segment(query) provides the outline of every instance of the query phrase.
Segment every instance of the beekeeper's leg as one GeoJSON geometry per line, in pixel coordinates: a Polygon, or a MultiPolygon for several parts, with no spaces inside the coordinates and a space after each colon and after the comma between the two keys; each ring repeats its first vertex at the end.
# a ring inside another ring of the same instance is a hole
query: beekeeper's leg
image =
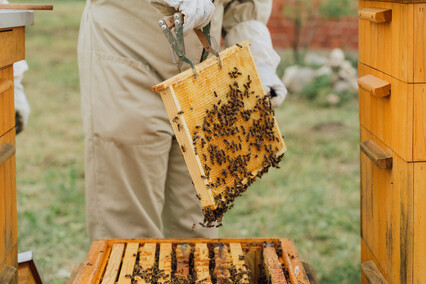
{"type": "Polygon", "coordinates": [[[164,232],[165,237],[172,238],[217,238],[219,231],[215,228],[203,228],[198,224],[203,220],[201,203],[196,196],[196,192],[180,149],[177,140],[173,139],[168,166],[168,170],[166,183],[165,206],[163,214],[164,232]],[[192,224],[196,224],[196,230],[192,229],[192,224]]]}
{"type": "Polygon", "coordinates": [[[160,96],[151,92],[150,88],[155,80],[149,69],[141,63],[117,56],[95,52],[91,44],[92,40],[97,34],[85,25],[90,19],[88,14],[83,14],[79,43],[79,64],[82,99],[82,112],[85,140],[85,166],[87,222],[91,239],[122,238],[163,237],[161,216],[164,204],[164,188],[173,133],[160,96]]]}

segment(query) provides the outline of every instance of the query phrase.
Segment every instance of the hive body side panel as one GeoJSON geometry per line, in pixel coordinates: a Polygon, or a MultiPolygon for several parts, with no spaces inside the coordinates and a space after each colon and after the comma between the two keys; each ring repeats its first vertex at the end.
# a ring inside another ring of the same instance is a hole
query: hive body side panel
{"type": "Polygon", "coordinates": [[[426,201],[426,162],[416,163],[414,165],[414,250],[414,279],[413,283],[422,283],[426,278],[426,261],[425,257],[426,253],[426,211],[425,207],[426,201]]]}
{"type": "Polygon", "coordinates": [[[413,4],[414,16],[414,37],[413,39],[414,45],[413,45],[415,57],[414,64],[414,82],[426,82],[426,53],[425,55],[426,47],[426,36],[425,38],[426,30],[426,4],[413,4]]]}
{"type": "Polygon", "coordinates": [[[422,84],[416,84],[414,87],[414,134],[413,157],[414,161],[426,161],[426,85],[422,84]]]}

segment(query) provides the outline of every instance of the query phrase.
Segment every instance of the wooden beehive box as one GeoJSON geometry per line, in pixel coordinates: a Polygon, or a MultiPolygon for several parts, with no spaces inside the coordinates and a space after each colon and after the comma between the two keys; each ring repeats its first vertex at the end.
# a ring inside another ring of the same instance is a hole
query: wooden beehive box
{"type": "Polygon", "coordinates": [[[315,275],[311,283],[310,281],[292,241],[287,239],[272,238],[274,239],[145,239],[135,240],[115,239],[94,241],[85,262],[79,266],[74,276],[70,278],[69,284],[101,284],[116,283],[121,284],[144,283],[274,283],[302,284],[315,283],[315,275]]]}
{"type": "Polygon", "coordinates": [[[218,58],[212,57],[196,66],[197,78],[193,75],[191,68],[153,87],[153,91],[160,93],[166,108],[171,123],[182,151],[199,198],[204,209],[205,224],[212,226],[214,220],[220,221],[223,214],[234,200],[238,196],[253,182],[256,177],[260,177],[271,166],[278,167],[278,163],[285,151],[286,147],[275,119],[274,114],[257,73],[256,67],[250,51],[248,42],[243,42],[225,50],[220,53],[223,68],[219,68],[218,58]]]}

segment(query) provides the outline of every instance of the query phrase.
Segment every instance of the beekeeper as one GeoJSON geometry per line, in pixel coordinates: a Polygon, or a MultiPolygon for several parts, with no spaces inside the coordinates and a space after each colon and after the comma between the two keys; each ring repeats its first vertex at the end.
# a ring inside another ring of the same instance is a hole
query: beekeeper
{"type": "Polygon", "coordinates": [[[201,205],[196,197],[196,193],[161,99],[159,95],[152,92],[151,87],[178,73],[176,65],[172,62],[169,43],[158,25],[160,19],[179,10],[184,16],[184,26],[186,54],[195,64],[200,61],[203,48],[192,29],[205,27],[211,20],[211,34],[219,42],[222,35],[226,47],[247,39],[252,41],[251,49],[266,91],[273,94],[272,103],[274,107],[279,106],[288,92],[274,72],[281,59],[273,49],[269,32],[266,26],[272,7],[272,0],[217,0],[213,3],[209,0],[131,0],[124,1],[108,0],[87,0],[81,23],[78,47],[85,149],[86,208],[89,233],[91,240],[105,238],[178,237],[217,237],[217,230],[201,228],[192,231],[192,225],[202,221],[201,205]]]}
{"type": "MultiPolygon", "coordinates": [[[[19,134],[27,125],[30,112],[30,107],[24,92],[24,88],[22,82],[24,74],[28,69],[28,65],[26,61],[22,60],[13,64],[14,84],[14,97],[15,115],[16,133],[19,134]]],[[[0,4],[7,4],[10,3],[6,0],[0,0],[0,4]]]]}

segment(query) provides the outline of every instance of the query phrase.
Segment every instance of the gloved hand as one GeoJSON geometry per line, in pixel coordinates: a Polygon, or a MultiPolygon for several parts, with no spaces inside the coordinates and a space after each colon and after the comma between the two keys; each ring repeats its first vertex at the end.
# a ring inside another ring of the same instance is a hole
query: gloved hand
{"type": "Polygon", "coordinates": [[[210,22],[212,18],[214,13],[215,7],[211,0],[149,0],[152,6],[162,14],[166,16],[172,15],[177,11],[181,12],[184,16],[184,20],[183,29],[184,35],[186,35],[195,28],[201,29],[205,26],[210,22]]]}
{"type": "Polygon", "coordinates": [[[271,104],[272,108],[276,108],[280,106],[283,102],[288,92],[282,81],[278,77],[272,67],[266,64],[258,64],[257,67],[258,73],[263,86],[266,93],[270,96],[271,100],[271,104]]]}

